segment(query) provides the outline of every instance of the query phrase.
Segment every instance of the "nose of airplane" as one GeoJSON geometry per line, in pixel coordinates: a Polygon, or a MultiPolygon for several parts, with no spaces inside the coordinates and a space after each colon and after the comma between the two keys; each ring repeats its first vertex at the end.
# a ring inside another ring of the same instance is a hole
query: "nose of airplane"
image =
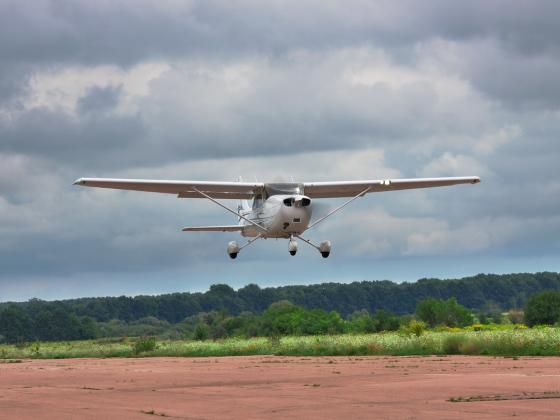
{"type": "Polygon", "coordinates": [[[308,197],[299,195],[295,196],[284,199],[284,204],[289,207],[306,207],[310,206],[312,200],[308,197]]]}

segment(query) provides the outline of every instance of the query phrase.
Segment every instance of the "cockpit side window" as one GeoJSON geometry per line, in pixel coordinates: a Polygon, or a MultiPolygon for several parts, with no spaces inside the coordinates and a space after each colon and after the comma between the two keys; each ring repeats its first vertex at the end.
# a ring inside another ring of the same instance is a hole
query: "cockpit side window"
{"type": "Polygon", "coordinates": [[[253,202],[253,209],[257,209],[261,207],[262,207],[263,199],[261,194],[259,194],[255,196],[253,202]]]}

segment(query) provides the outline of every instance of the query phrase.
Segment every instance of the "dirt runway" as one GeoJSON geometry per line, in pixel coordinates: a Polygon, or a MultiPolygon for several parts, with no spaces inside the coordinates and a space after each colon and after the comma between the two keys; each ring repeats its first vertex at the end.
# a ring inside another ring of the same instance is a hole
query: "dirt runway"
{"type": "Polygon", "coordinates": [[[389,418],[394,419],[439,418],[501,418],[518,416],[523,418],[560,417],[560,358],[503,358],[458,356],[436,357],[290,357],[257,356],[249,357],[29,360],[14,363],[0,362],[0,419],[148,419],[153,416],[186,419],[266,419],[270,418],[343,419],[389,418]]]}

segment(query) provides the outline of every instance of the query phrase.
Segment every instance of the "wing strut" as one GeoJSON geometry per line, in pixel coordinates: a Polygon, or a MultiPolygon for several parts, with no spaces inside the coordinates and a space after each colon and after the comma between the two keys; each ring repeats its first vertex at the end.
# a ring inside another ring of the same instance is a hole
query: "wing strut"
{"type": "MultiPolygon", "coordinates": [[[[328,214],[317,220],[309,226],[306,230],[306,231],[310,229],[330,216],[343,208],[349,204],[356,199],[363,196],[369,191],[372,189],[372,186],[369,186],[358,194],[347,201],[338,207],[328,213],[328,214]]],[[[303,238],[299,238],[301,239],[305,241],[303,238]]]]}
{"type": "Polygon", "coordinates": [[[260,239],[262,237],[262,233],[260,234],[259,234],[253,238],[249,239],[243,246],[239,247],[238,253],[240,251],[251,244],[258,239],[260,239]]]}
{"type": "Polygon", "coordinates": [[[199,190],[195,187],[192,187],[193,190],[202,196],[208,199],[223,208],[229,212],[246,221],[267,233],[268,229],[253,221],[245,217],[239,213],[222,204],[207,194],[199,190]]]}

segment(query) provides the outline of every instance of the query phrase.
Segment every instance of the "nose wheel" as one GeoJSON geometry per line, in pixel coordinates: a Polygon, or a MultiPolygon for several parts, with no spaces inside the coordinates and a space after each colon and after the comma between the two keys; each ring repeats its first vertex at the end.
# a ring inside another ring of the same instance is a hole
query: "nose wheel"
{"type": "Polygon", "coordinates": [[[289,252],[291,256],[295,256],[296,255],[298,246],[296,241],[291,237],[289,243],[289,252]]]}

